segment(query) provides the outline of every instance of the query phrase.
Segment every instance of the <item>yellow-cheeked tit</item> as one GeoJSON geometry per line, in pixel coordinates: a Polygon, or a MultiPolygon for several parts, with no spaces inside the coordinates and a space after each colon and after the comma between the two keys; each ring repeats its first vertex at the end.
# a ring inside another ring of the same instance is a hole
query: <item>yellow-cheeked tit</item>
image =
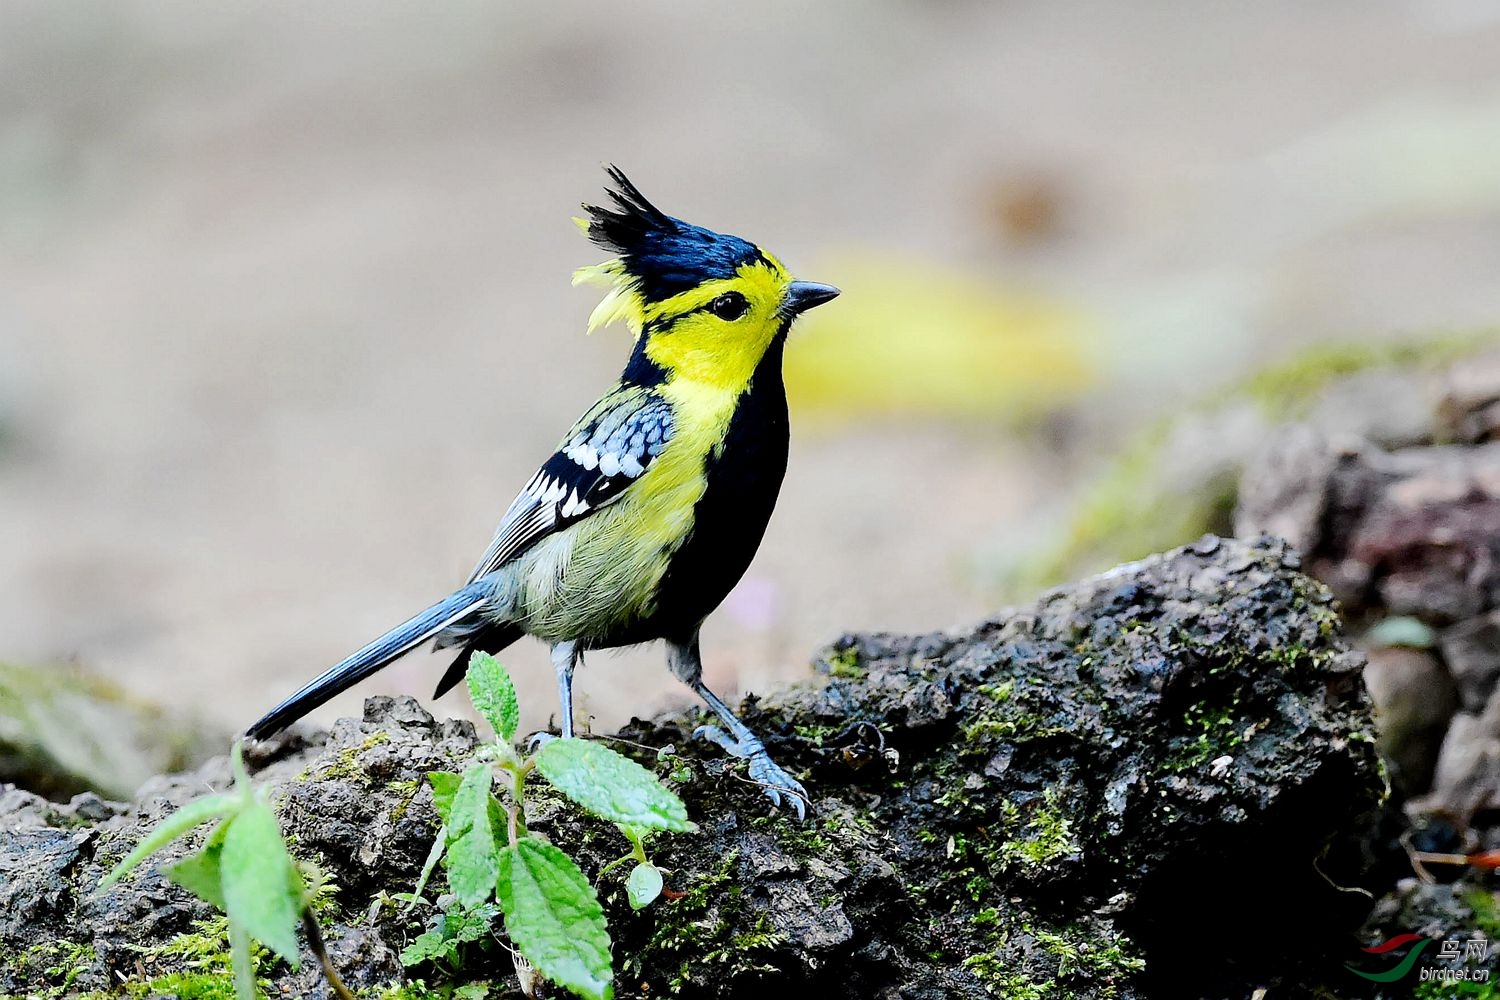
{"type": "Polygon", "coordinates": [[[509,507],[465,586],[329,668],[248,729],[251,738],[267,737],[425,641],[463,650],[436,687],[438,697],[462,680],[471,651],[500,651],[525,633],[550,643],[558,682],[563,737],[573,735],[571,688],[574,669],[586,651],[663,640],[671,670],[707,703],[722,723],[696,732],[749,762],[749,773],[777,806],[784,796],[801,818],[807,796],[801,785],[771,760],[763,744],[702,681],[699,628],[744,574],[763,537],[787,467],[789,432],[781,359],[789,328],[799,314],[840,294],[834,286],[794,280],[776,257],[747,241],[689,224],[662,213],[615,167],[607,207],[584,206],[583,232],[615,258],[577,272],[574,280],[603,284],[609,291],[590,317],[589,329],[622,320],[635,334],[634,348],[618,381],[579,419],[509,507]]]}

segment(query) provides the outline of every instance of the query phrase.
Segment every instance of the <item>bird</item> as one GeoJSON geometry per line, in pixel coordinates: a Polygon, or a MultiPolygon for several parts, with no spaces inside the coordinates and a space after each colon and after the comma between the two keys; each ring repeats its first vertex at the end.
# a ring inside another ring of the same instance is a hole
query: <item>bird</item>
{"type": "Polygon", "coordinates": [[[588,332],[616,322],[628,326],[634,342],[620,377],[575,423],[505,511],[491,541],[463,586],[318,675],[246,730],[251,739],[265,739],[424,642],[461,651],[436,685],[437,698],[463,680],[473,652],[497,653],[526,634],[549,644],[560,700],[562,738],[573,737],[572,685],[575,670],[587,652],[661,641],[670,670],[705,702],[720,724],[699,726],[694,733],[747,762],[747,773],[777,809],[785,802],[802,820],[809,799],[802,785],[772,760],[764,744],[704,682],[699,630],[745,573],[767,530],[787,467],[790,423],[781,366],[788,333],[797,316],[840,295],[835,286],[796,279],[775,256],[752,242],[672,218],[651,203],[617,166],[607,166],[606,199],[573,221],[610,259],[575,271],[573,283],[603,286],[605,294],[587,321],[588,332]]]}

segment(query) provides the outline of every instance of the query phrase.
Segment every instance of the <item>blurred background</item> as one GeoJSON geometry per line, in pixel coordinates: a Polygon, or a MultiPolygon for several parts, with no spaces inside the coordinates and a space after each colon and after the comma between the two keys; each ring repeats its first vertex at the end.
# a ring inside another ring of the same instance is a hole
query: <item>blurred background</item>
{"type": "MultiPolygon", "coordinates": [[[[731,696],[808,675],[814,651],[846,629],[929,630],[961,626],[1119,553],[1080,538],[1080,521],[1120,454],[1177,410],[1237,393],[1250,376],[1322,344],[1367,345],[1494,328],[1500,300],[1500,6],[1478,0],[1305,3],[775,2],[723,7],[368,3],[9,3],[0,12],[0,660],[108,683],[136,697],[238,729],[323,667],[462,581],[509,500],[575,417],[616,374],[629,347],[625,330],[582,335],[598,290],[570,287],[571,270],[601,258],[568,221],[616,162],[667,212],[763,243],[803,277],[842,285],[846,296],[798,325],[788,355],[795,444],[781,504],[759,557],[704,638],[710,685],[731,696]]],[[[686,698],[655,650],[593,655],[577,684],[580,709],[604,728],[686,698]]],[[[527,640],[507,652],[531,726],[545,725],[556,696],[543,649],[527,640]]],[[[325,722],[376,691],[427,694],[446,660],[413,655],[320,712],[325,722]]],[[[1128,506],[1087,530],[1161,529],[1150,545],[1185,541],[1167,513],[1128,506]]],[[[1223,427],[1191,442],[1196,460],[1214,461],[1223,427]]]]}

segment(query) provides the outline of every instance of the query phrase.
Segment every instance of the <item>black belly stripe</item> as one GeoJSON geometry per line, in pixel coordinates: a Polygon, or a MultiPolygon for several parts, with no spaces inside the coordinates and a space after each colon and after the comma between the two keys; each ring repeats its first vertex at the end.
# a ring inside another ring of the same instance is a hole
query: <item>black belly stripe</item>
{"type": "Polygon", "coordinates": [[[734,588],[754,558],[774,510],[787,466],[789,442],[788,410],[781,370],[785,331],[777,336],[755,370],[749,386],[731,417],[722,452],[707,459],[705,492],[695,506],[693,532],[672,557],[660,585],[654,614],[622,632],[592,646],[624,645],[664,638],[686,639],[734,588]]]}

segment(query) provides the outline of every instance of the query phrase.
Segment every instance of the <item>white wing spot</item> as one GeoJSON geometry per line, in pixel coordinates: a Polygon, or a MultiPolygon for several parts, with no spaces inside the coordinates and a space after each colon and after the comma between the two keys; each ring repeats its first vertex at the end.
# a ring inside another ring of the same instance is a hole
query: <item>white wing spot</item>
{"type": "Polygon", "coordinates": [[[576,489],[574,489],[566,502],[561,509],[561,516],[565,518],[571,517],[577,513],[581,513],[587,510],[588,506],[587,502],[580,497],[576,489]]]}

